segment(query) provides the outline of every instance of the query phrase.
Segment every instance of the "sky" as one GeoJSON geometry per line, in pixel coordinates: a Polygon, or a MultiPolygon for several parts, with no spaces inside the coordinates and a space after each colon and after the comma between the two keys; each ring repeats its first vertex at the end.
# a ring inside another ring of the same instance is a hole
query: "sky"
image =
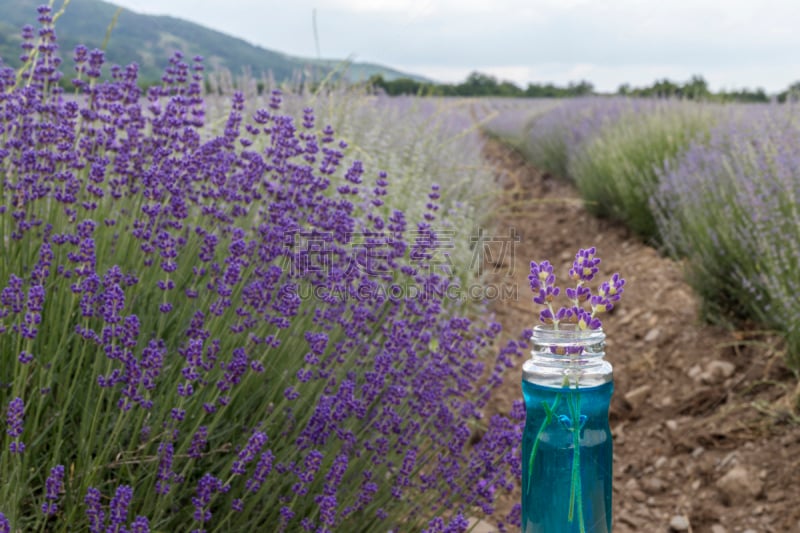
{"type": "Polygon", "coordinates": [[[529,83],[565,83],[589,80],[598,91],[615,91],[622,82],[638,88],[665,77],[680,83],[697,74],[704,77],[713,91],[762,87],[770,93],[780,92],[800,77],[800,2],[792,0],[333,0],[110,0],[139,13],[173,15],[244,39],[255,45],[296,56],[334,58],[376,63],[443,82],[460,82],[476,70],[525,87],[529,83]]]}

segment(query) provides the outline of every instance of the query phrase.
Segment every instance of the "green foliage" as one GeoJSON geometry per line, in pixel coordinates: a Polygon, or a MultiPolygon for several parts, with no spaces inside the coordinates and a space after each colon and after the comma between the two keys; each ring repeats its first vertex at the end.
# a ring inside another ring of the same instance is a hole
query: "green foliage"
{"type": "Polygon", "coordinates": [[[758,88],[754,90],[745,89],[726,91],[720,91],[716,96],[715,101],[726,102],[757,103],[767,103],[771,100],[763,88],[758,88]]]}
{"type": "Polygon", "coordinates": [[[670,98],[723,102],[735,101],[739,102],[762,103],[768,102],[769,98],[764,90],[760,88],[753,90],[746,89],[723,91],[716,93],[711,92],[705,79],[699,75],[693,75],[688,82],[681,84],[666,79],[658,80],[649,86],[638,88],[633,88],[627,83],[620,85],[616,94],[623,96],[670,98]]]}
{"type": "Polygon", "coordinates": [[[795,103],[800,101],[800,80],[792,84],[784,91],[780,93],[777,97],[778,102],[783,103],[790,102],[795,103]]]}
{"type": "Polygon", "coordinates": [[[629,84],[622,84],[616,93],[626,96],[654,97],[665,98],[708,99],[711,95],[704,77],[694,75],[689,81],[682,85],[671,81],[667,79],[658,80],[652,85],[647,87],[632,89],[629,84]]]}

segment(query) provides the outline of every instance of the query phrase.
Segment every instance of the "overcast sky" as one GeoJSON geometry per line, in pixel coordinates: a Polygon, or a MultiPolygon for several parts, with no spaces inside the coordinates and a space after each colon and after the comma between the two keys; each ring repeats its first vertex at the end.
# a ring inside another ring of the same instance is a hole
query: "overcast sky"
{"type": "Polygon", "coordinates": [[[111,0],[117,4],[142,13],[167,14],[196,22],[270,49],[302,57],[317,57],[312,19],[315,9],[321,57],[374,62],[441,81],[463,81],[474,69],[524,86],[529,82],[554,82],[558,84],[587,79],[600,91],[614,91],[622,82],[641,87],[663,77],[686,82],[693,74],[703,75],[713,90],[762,87],[776,93],[800,78],[800,0],[308,0],[111,0]]]}

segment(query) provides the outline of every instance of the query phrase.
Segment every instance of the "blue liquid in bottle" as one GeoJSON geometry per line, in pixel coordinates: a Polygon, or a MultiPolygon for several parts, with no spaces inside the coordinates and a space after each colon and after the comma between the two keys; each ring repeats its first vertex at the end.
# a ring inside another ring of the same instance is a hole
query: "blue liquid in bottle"
{"type": "Polygon", "coordinates": [[[523,380],[522,385],[526,406],[526,423],[523,438],[522,461],[522,533],[610,533],[612,525],[612,440],[608,419],[608,410],[614,382],[586,388],[560,388],[540,386],[523,380]]]}

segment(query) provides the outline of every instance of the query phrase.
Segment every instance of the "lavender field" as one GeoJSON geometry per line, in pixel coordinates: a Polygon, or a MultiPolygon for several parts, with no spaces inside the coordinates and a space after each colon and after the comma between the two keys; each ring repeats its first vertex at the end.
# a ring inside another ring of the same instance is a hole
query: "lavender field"
{"type": "Polygon", "coordinates": [[[174,55],[160,85],[143,92],[137,85],[137,66],[110,66],[111,79],[102,78],[104,58],[100,50],[59,51],[50,10],[39,8],[39,28],[23,28],[23,69],[0,68],[0,243],[4,246],[0,266],[0,395],[5,429],[0,456],[0,531],[237,531],[270,529],[277,531],[464,531],[468,516],[492,516],[496,495],[513,488],[519,475],[518,445],[524,413],[520,402],[509,416],[484,417],[483,409],[524,345],[516,342],[499,345],[500,326],[481,314],[482,302],[451,297],[476,277],[468,268],[469,236],[487,205],[492,175],[483,162],[478,131],[462,103],[381,99],[342,90],[293,95],[274,90],[262,100],[239,89],[222,98],[203,95],[203,61],[174,55]],[[70,92],[57,83],[74,78],[70,92]]]}
{"type": "Polygon", "coordinates": [[[495,133],[511,142],[539,168],[574,181],[592,213],[622,221],[644,239],[685,264],[686,278],[702,298],[705,317],[713,321],[735,325],[748,320],[779,332],[788,341],[787,362],[795,372],[800,371],[800,306],[795,296],[800,286],[800,161],[797,150],[800,145],[800,109],[794,104],[751,105],[603,98],[568,100],[543,113],[537,108],[530,109],[525,120],[516,113],[510,123],[497,123],[495,133]]]}
{"type": "Polygon", "coordinates": [[[800,372],[800,155],[800,111],[790,104],[753,106],[607,98],[565,100],[389,97],[358,87],[328,86],[259,92],[255,80],[206,74],[203,59],[174,54],[159,85],[141,90],[136,65],[108,66],[100,49],[59,50],[51,10],[42,7],[36,25],[22,28],[23,68],[0,67],[0,425],[0,531],[164,532],[169,531],[380,531],[463,532],[480,519],[512,532],[519,523],[519,505],[502,506],[519,487],[524,404],[497,395],[520,385],[507,379],[528,348],[521,331],[503,331],[486,299],[476,237],[491,224],[499,171],[485,159],[487,136],[504,139],[543,171],[572,180],[592,214],[624,222],[635,235],[681,263],[710,320],[773,330],[787,340],[786,364],[800,372]]]}

